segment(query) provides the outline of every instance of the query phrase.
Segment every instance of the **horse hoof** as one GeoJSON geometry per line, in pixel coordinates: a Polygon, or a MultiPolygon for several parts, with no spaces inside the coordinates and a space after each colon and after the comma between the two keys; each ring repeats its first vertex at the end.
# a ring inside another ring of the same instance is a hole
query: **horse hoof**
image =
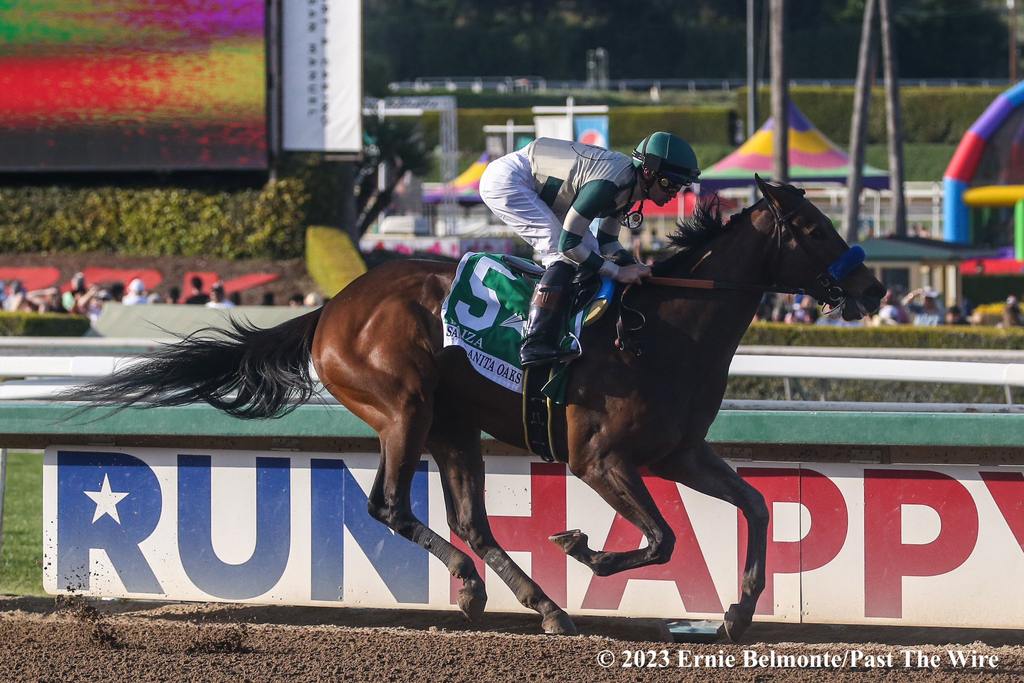
{"type": "Polygon", "coordinates": [[[578,529],[560,532],[551,536],[548,539],[559,546],[568,555],[575,557],[575,553],[581,548],[586,548],[588,541],[587,535],[578,529]]]}
{"type": "Polygon", "coordinates": [[[747,614],[736,604],[732,604],[724,616],[724,623],[722,627],[729,640],[734,643],[738,642],[747,629],[751,624],[752,616],[747,614]]]}
{"type": "Polygon", "coordinates": [[[545,633],[553,635],[577,635],[578,631],[574,623],[567,613],[559,609],[548,614],[542,621],[542,626],[545,633]]]}
{"type": "Polygon", "coordinates": [[[482,617],[487,601],[487,595],[483,581],[477,578],[469,578],[464,581],[463,586],[459,592],[457,601],[459,607],[469,622],[476,622],[482,617]]]}

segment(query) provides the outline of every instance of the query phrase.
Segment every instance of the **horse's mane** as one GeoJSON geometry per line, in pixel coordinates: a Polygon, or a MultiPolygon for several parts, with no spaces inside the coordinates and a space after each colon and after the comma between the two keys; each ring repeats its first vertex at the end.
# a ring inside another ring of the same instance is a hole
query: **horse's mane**
{"type": "MultiPolygon", "coordinates": [[[[676,270],[686,260],[703,253],[701,249],[720,236],[737,216],[732,214],[727,221],[722,219],[720,198],[716,195],[699,200],[691,217],[677,223],[677,230],[668,237],[674,249],[670,255],[655,263],[652,270],[654,275],[663,275],[676,270]]],[[[750,209],[745,209],[740,215],[744,215],[750,209]]]]}

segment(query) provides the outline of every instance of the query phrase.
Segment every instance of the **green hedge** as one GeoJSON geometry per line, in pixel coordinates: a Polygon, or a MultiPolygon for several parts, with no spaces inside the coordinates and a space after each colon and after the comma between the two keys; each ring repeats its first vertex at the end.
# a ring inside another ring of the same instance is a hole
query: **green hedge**
{"type": "Polygon", "coordinates": [[[0,312],[0,336],[47,336],[72,337],[84,335],[90,329],[90,322],[88,317],[54,313],[0,312]]]}
{"type": "MultiPolygon", "coordinates": [[[[629,107],[614,107],[609,110],[610,143],[616,147],[633,146],[652,131],[667,130],[678,133],[692,143],[731,145],[736,113],[730,106],[633,106],[629,107]]],[[[532,125],[534,116],[529,108],[491,108],[487,109],[458,109],[459,149],[480,154],[485,147],[484,125],[504,125],[510,118],[516,125],[532,125]]],[[[428,112],[421,117],[427,147],[435,147],[439,142],[439,115],[435,112],[428,112]]]]}
{"type": "MultiPolygon", "coordinates": [[[[1010,329],[952,326],[926,327],[901,326],[853,328],[758,323],[751,326],[741,342],[747,345],[919,348],[1008,349],[1024,349],[1024,328],[1010,329]]],[[[917,402],[952,403],[1004,403],[1005,397],[1002,387],[974,385],[852,380],[790,379],[791,398],[801,400],[917,402]]],[[[729,379],[726,397],[733,399],[783,399],[785,395],[783,379],[743,377],[737,376],[729,379]]]]}
{"type": "MultiPolygon", "coordinates": [[[[903,147],[904,155],[904,167],[905,179],[909,181],[940,181],[956,149],[956,144],[950,143],[905,143],[903,147]]],[[[865,159],[867,163],[881,169],[887,169],[889,165],[888,158],[888,148],[885,143],[867,145],[865,151],[865,159]]]]}
{"type": "Polygon", "coordinates": [[[12,253],[101,251],[137,255],[176,255],[233,258],[283,258],[301,256],[310,194],[303,179],[290,178],[266,184],[262,189],[230,192],[212,192],[175,188],[148,189],[39,187],[0,188],[0,252],[12,253]]]}
{"type": "MultiPolygon", "coordinates": [[[[991,103],[1006,88],[973,86],[953,88],[931,87],[903,87],[900,92],[905,143],[958,143],[966,131],[991,103]]],[[[795,87],[790,90],[791,99],[806,116],[824,133],[838,144],[847,145],[849,140],[854,88],[838,87],[795,87]]],[[[869,142],[886,142],[884,90],[880,87],[872,88],[868,132],[869,142]]],[[[763,87],[759,92],[759,112],[762,123],[770,114],[770,91],[763,87]]],[[[736,108],[740,112],[746,113],[746,87],[737,91],[736,108]]]]}
{"type": "MultiPolygon", "coordinates": [[[[632,145],[652,130],[664,129],[677,132],[694,144],[715,144],[732,145],[732,137],[737,118],[746,115],[746,88],[736,90],[735,104],[731,106],[656,105],[650,106],[613,106],[609,111],[612,146],[619,147],[632,145]]],[[[938,145],[955,145],[974,121],[1005,88],[972,86],[959,88],[925,87],[903,87],[901,97],[905,142],[938,145]]],[[[831,139],[841,145],[848,145],[854,88],[848,86],[791,88],[790,94],[797,106],[831,139]]],[[[532,125],[533,115],[528,107],[507,105],[490,108],[459,108],[458,115],[460,149],[471,151],[483,149],[483,124],[504,124],[509,119],[520,125],[532,125]]],[[[872,89],[869,119],[869,143],[886,142],[884,91],[881,86],[872,89]]],[[[429,111],[422,118],[427,142],[432,146],[438,143],[438,113],[429,111]]],[[[766,87],[758,93],[761,123],[770,115],[770,93],[766,87]]],[[[515,98],[494,98],[495,102],[519,104],[515,98]]],[[[565,96],[559,95],[556,99],[561,103],[565,96]]]]}
{"type": "Polygon", "coordinates": [[[1024,350],[1024,328],[1006,329],[984,327],[954,326],[921,327],[911,326],[853,327],[839,327],[774,323],[757,323],[750,326],[742,341],[745,345],[907,348],[997,349],[1024,350]]]}
{"type": "Polygon", "coordinates": [[[622,107],[611,109],[609,113],[610,138],[613,145],[624,144],[634,146],[653,131],[664,130],[676,133],[694,144],[731,144],[737,114],[729,107],[692,107],[648,106],[644,107],[622,107]]]}

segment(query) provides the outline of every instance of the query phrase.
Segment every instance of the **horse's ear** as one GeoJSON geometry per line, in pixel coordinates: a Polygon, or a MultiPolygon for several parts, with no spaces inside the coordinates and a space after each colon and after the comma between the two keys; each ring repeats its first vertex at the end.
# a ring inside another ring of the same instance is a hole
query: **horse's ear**
{"type": "Polygon", "coordinates": [[[777,187],[767,182],[755,173],[754,177],[758,189],[765,198],[769,209],[776,218],[785,213],[782,202],[782,198],[779,196],[777,187]]]}

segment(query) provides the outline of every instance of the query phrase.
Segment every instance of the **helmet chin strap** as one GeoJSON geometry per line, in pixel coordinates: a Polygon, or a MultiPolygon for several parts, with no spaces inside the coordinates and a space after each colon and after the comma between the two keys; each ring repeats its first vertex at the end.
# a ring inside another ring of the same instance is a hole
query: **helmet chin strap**
{"type": "Polygon", "coordinates": [[[627,210],[620,219],[620,225],[629,229],[630,233],[635,235],[639,234],[644,220],[644,216],[642,211],[643,207],[643,199],[634,206],[636,207],[631,210],[627,210]]]}
{"type": "Polygon", "coordinates": [[[650,190],[656,182],[654,172],[650,171],[645,167],[641,165],[640,170],[640,183],[643,195],[639,201],[630,205],[634,208],[627,209],[619,221],[621,226],[626,227],[634,236],[639,234],[644,220],[643,207],[643,202],[650,197],[650,190]],[[649,176],[650,182],[646,181],[649,176]]]}

